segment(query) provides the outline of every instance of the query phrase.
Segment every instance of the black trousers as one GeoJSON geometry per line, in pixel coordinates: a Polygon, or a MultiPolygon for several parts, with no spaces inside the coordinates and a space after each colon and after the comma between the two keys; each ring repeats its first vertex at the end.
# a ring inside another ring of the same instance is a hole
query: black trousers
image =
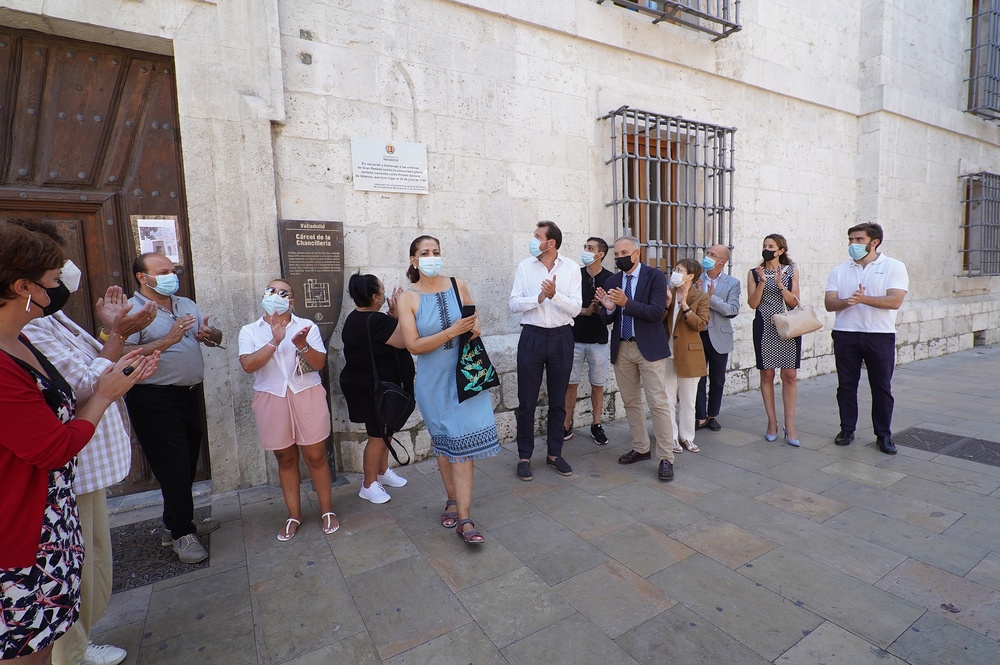
{"type": "Polygon", "coordinates": [[[857,396],[862,363],[866,366],[872,397],[872,409],[871,414],[874,433],[878,437],[890,437],[894,399],[891,392],[891,383],[895,360],[895,333],[872,333],[833,331],[832,334],[838,379],[837,397],[842,431],[852,432],[856,429],[858,417],[858,400],[857,396]]]}
{"type": "Polygon", "coordinates": [[[708,375],[699,380],[696,396],[695,407],[697,420],[704,420],[709,417],[717,417],[720,413],[726,378],[726,372],[728,361],[728,354],[719,353],[714,349],[707,331],[701,331],[701,337],[708,368],[708,375]],[[706,386],[707,388],[707,401],[706,398],[706,386]]]}
{"type": "Polygon", "coordinates": [[[522,325],[517,354],[518,405],[516,414],[518,454],[520,459],[530,459],[534,449],[534,421],[543,372],[545,376],[548,396],[547,445],[547,454],[551,456],[561,456],[565,415],[565,395],[573,365],[574,343],[572,327],[568,325],[556,328],[545,328],[529,325],[522,325]]]}
{"type": "Polygon", "coordinates": [[[163,522],[174,540],[197,531],[193,523],[194,511],[192,490],[202,438],[202,425],[199,386],[160,386],[139,384],[130,389],[125,398],[128,412],[141,447],[152,471],[160,485],[163,499],[163,522]]]}

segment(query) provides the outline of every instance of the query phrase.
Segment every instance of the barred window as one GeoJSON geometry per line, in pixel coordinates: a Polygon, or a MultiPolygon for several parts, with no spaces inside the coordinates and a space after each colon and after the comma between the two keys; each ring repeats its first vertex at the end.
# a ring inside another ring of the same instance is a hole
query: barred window
{"type": "Polygon", "coordinates": [[[612,201],[606,205],[614,210],[615,236],[635,235],[643,245],[643,262],[667,270],[683,257],[697,258],[703,250],[714,244],[723,244],[732,248],[733,177],[734,129],[623,107],[603,117],[611,122],[611,147],[612,201]]]}
{"type": "Polygon", "coordinates": [[[963,250],[963,269],[968,276],[993,276],[1000,275],[1000,175],[983,172],[963,176],[966,182],[966,193],[964,201],[965,213],[965,222],[962,226],[964,234],[963,250]]]}
{"type": "MultiPolygon", "coordinates": [[[[653,23],[665,22],[684,26],[710,34],[716,38],[712,41],[718,41],[741,29],[740,18],[740,8],[741,0],[612,0],[612,4],[653,17],[653,23]]],[[[597,4],[603,4],[606,0],[597,0],[597,4]]]]}
{"type": "Polygon", "coordinates": [[[970,73],[969,83],[968,112],[994,120],[1000,120],[1000,0],[973,0],[971,22],[970,73]]]}

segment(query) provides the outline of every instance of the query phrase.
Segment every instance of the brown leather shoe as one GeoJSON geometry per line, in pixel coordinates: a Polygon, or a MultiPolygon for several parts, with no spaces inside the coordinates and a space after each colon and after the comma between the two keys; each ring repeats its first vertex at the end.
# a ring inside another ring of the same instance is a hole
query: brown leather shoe
{"type": "Polygon", "coordinates": [[[658,471],[658,479],[667,482],[674,480],[674,471],[672,463],[666,459],[662,459],[659,464],[658,471]]]}
{"type": "Polygon", "coordinates": [[[629,452],[620,456],[618,460],[619,464],[632,464],[638,461],[651,460],[651,452],[641,453],[631,449],[629,452]]]}

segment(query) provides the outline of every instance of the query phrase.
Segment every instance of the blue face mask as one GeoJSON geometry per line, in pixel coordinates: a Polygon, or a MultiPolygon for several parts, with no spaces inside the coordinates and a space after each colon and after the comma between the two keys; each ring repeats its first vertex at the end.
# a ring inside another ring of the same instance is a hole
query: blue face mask
{"type": "Polygon", "coordinates": [[[441,257],[418,257],[418,270],[427,277],[434,277],[439,274],[443,266],[443,261],[441,257]]]}
{"type": "Polygon", "coordinates": [[[701,261],[701,266],[706,270],[712,270],[716,266],[717,262],[713,259],[705,255],[701,261]]]}
{"type": "Polygon", "coordinates": [[[290,308],[290,301],[282,296],[275,294],[271,294],[263,297],[262,302],[262,306],[269,316],[275,313],[280,315],[285,313],[290,308]]]}
{"type": "Polygon", "coordinates": [[[179,287],[179,281],[176,274],[169,274],[167,275],[163,275],[153,276],[156,281],[156,285],[151,287],[156,292],[165,296],[170,296],[176,293],[179,287]]]}
{"type": "Polygon", "coordinates": [[[529,242],[529,251],[532,257],[536,258],[542,254],[542,251],[540,247],[541,241],[533,237],[529,242]]]}
{"type": "Polygon", "coordinates": [[[855,244],[851,243],[849,247],[849,254],[852,259],[856,261],[861,259],[865,257],[869,252],[866,244],[855,244]]]}
{"type": "Polygon", "coordinates": [[[595,253],[591,252],[584,251],[581,255],[581,260],[584,266],[588,266],[595,262],[595,253]]]}

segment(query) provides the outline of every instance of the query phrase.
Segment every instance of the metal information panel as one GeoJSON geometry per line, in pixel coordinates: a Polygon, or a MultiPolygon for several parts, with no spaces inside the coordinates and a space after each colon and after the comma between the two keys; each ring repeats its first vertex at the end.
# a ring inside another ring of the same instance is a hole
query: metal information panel
{"type": "Polygon", "coordinates": [[[339,319],[342,305],[344,282],[344,254],[343,223],[290,220],[279,220],[279,246],[282,274],[291,285],[295,295],[294,313],[298,316],[309,320],[318,326],[324,343],[328,343],[339,319]]]}

